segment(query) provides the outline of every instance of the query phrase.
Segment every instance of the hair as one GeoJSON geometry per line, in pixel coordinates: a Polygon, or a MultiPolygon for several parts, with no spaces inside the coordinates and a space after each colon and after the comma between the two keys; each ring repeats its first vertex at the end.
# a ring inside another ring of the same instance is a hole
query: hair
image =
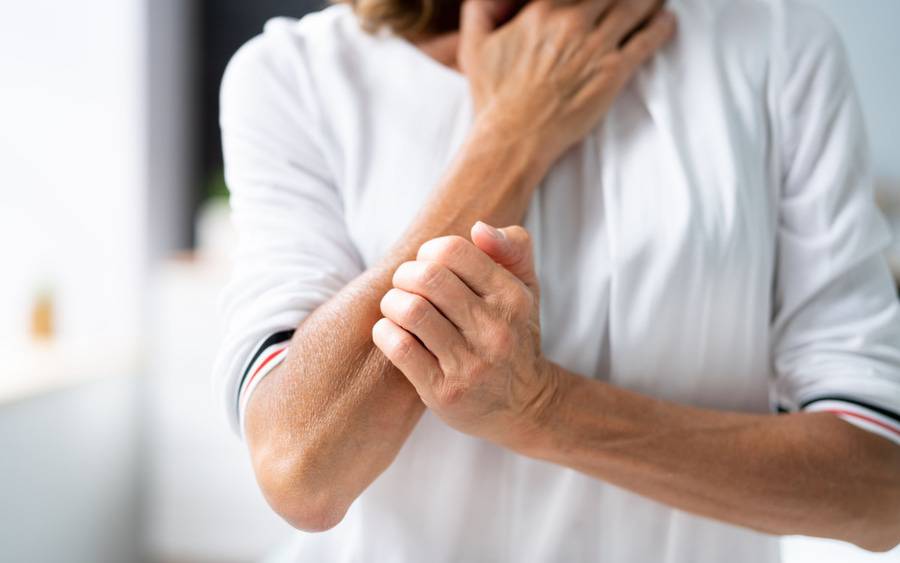
{"type": "Polygon", "coordinates": [[[459,14],[462,0],[331,0],[335,3],[346,3],[351,5],[363,28],[372,33],[386,28],[394,34],[411,37],[441,33],[458,29],[459,25],[459,14]]]}

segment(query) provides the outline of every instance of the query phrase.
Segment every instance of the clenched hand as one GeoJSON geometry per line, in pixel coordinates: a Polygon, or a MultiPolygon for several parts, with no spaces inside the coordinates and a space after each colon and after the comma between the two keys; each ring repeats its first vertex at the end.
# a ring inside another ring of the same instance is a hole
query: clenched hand
{"type": "Polygon", "coordinates": [[[373,327],[373,342],[411,382],[426,405],[448,424],[461,431],[509,446],[524,440],[540,419],[555,394],[555,372],[540,352],[539,289],[533,266],[531,243],[525,229],[516,226],[498,230],[479,221],[472,229],[472,242],[457,236],[436,238],[422,245],[415,260],[402,264],[393,275],[393,287],[381,301],[382,318],[373,327]]]}

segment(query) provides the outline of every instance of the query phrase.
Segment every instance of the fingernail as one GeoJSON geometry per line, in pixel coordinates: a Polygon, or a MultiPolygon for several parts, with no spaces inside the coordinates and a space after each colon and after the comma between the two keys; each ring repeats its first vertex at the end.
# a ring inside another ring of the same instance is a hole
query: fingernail
{"type": "Polygon", "coordinates": [[[503,240],[505,237],[504,233],[500,230],[488,224],[478,220],[477,224],[482,226],[492,238],[499,240],[503,240]]]}

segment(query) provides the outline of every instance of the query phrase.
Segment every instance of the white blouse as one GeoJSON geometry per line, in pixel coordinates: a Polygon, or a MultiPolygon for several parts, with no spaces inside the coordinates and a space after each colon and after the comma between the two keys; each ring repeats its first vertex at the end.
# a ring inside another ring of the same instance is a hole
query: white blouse
{"type": "MultiPolygon", "coordinates": [[[[624,91],[600,126],[558,162],[535,193],[525,224],[533,235],[542,290],[543,350],[550,359],[575,372],[662,399],[711,408],[747,412],[830,410],[861,427],[900,443],[900,306],[882,254],[890,235],[874,203],[865,133],[844,51],[832,25],[815,10],[790,0],[675,0],[679,35],[624,91]]],[[[222,123],[227,176],[239,237],[233,280],[223,296],[228,329],[215,370],[215,384],[234,429],[240,431],[242,409],[255,386],[284,355],[292,330],[313,310],[383,255],[410,223],[466,135],[473,114],[464,77],[430,59],[400,38],[363,33],[349,8],[341,4],[296,20],[276,19],[234,56],[222,86],[222,123]]],[[[777,538],[678,511],[566,468],[526,458],[452,430],[427,412],[390,468],[361,495],[340,525],[325,534],[299,534],[291,555],[298,561],[550,561],[762,563],[778,560],[777,538]]]]}

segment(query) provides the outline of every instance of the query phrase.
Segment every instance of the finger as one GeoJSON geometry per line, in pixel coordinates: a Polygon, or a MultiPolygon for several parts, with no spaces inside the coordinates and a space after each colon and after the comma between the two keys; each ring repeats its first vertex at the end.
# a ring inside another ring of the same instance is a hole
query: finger
{"type": "Polygon", "coordinates": [[[437,262],[450,270],[455,274],[480,297],[502,292],[514,279],[512,275],[499,266],[486,254],[469,241],[461,237],[455,236],[445,236],[428,241],[421,246],[418,253],[417,260],[431,261],[437,262]]]}
{"type": "Polygon", "coordinates": [[[424,297],[394,287],[386,293],[380,304],[382,314],[390,320],[418,338],[432,354],[436,356],[443,370],[448,371],[456,365],[455,356],[467,348],[459,330],[424,297]]]}
{"type": "Polygon", "coordinates": [[[484,252],[496,262],[522,281],[533,292],[537,292],[539,285],[534,266],[532,241],[527,230],[520,226],[514,226],[498,229],[480,221],[473,226],[471,233],[471,237],[476,246],[484,252]]]}
{"type": "Polygon", "coordinates": [[[595,26],[598,20],[609,10],[613,3],[613,0],[581,0],[572,5],[573,9],[577,11],[580,17],[585,23],[591,27],[595,26]]]}
{"type": "Polygon", "coordinates": [[[461,5],[460,22],[460,58],[464,60],[480,46],[488,35],[492,32],[495,26],[495,20],[492,13],[491,2],[487,0],[464,0],[461,5]]]}
{"type": "Polygon", "coordinates": [[[618,0],[617,2],[600,22],[595,33],[599,34],[599,54],[606,54],[619,48],[623,40],[634,32],[656,12],[661,9],[662,2],[658,0],[618,0]]]}
{"type": "Polygon", "coordinates": [[[437,361],[431,353],[409,333],[389,319],[382,318],[373,326],[372,333],[373,342],[396,368],[400,370],[415,388],[421,398],[431,397],[434,386],[440,382],[442,377],[437,361]]]}
{"type": "Polygon", "coordinates": [[[633,68],[638,67],[645,62],[674,36],[677,26],[677,20],[674,14],[666,9],[655,15],[645,28],[637,33],[627,41],[622,50],[622,54],[633,68]]]}
{"type": "Polygon", "coordinates": [[[441,264],[431,261],[411,261],[403,264],[395,271],[392,282],[395,287],[422,296],[430,302],[454,325],[464,332],[474,326],[475,318],[472,311],[483,305],[482,301],[457,275],[441,264]]]}

